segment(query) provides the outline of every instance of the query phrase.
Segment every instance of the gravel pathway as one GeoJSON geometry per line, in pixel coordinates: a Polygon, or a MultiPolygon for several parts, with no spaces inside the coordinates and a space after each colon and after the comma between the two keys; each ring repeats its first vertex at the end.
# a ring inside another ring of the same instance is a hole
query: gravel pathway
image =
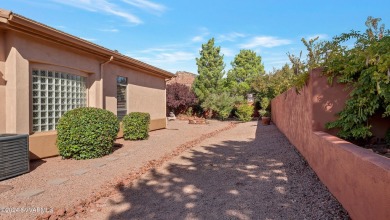
{"type": "Polygon", "coordinates": [[[119,186],[117,191],[88,205],[86,211],[76,217],[88,219],[349,219],[348,215],[338,202],[329,192],[294,148],[275,126],[265,126],[259,125],[255,122],[237,124],[235,128],[225,131],[205,140],[171,160],[160,165],[151,164],[152,169],[132,181],[125,181],[119,186]]]}
{"type": "Polygon", "coordinates": [[[31,172],[27,174],[6,180],[0,182],[0,219],[34,219],[34,218],[47,210],[61,213],[62,208],[69,208],[101,192],[103,188],[110,185],[125,176],[135,172],[141,168],[150,161],[156,160],[173,151],[179,146],[183,144],[220,129],[227,127],[231,123],[211,120],[209,125],[189,125],[187,121],[172,121],[168,123],[168,129],[160,130],[151,132],[148,140],[142,141],[125,141],[121,139],[117,140],[117,144],[121,145],[110,155],[98,159],[78,161],[74,160],[63,160],[59,157],[45,159],[31,163],[31,172]]]}

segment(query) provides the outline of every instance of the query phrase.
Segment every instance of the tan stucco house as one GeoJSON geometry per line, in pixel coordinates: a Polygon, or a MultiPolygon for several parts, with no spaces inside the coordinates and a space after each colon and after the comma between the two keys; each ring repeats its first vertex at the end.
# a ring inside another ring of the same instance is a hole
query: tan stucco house
{"type": "Polygon", "coordinates": [[[30,134],[30,146],[31,159],[59,155],[55,145],[56,135],[56,124],[61,115],[74,108],[85,106],[103,108],[111,111],[121,117],[127,113],[136,111],[147,112],[151,114],[151,130],[166,128],[166,81],[173,77],[172,73],[155,67],[71,35],[42,24],[6,10],[0,8],[0,133],[7,133],[30,134]]]}

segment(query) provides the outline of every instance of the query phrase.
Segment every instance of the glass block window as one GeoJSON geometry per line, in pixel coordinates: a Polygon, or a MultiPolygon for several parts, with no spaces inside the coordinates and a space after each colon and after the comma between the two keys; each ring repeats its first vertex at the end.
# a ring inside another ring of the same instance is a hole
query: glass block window
{"type": "Polygon", "coordinates": [[[84,77],[61,72],[34,69],[32,72],[32,100],[33,122],[33,130],[34,132],[55,130],[56,126],[60,117],[67,111],[76,108],[86,106],[86,78],[84,77]]]}
{"type": "Polygon", "coordinates": [[[126,94],[127,86],[127,78],[125,77],[118,76],[117,79],[117,116],[119,120],[123,120],[122,119],[127,113],[127,104],[126,106],[127,100],[126,94]]]}

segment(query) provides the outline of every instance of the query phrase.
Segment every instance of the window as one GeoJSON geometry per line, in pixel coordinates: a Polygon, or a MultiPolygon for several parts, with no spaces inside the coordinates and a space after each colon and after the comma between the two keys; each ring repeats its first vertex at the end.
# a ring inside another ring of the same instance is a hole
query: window
{"type": "Polygon", "coordinates": [[[59,119],[65,112],[75,108],[86,106],[86,78],[81,76],[72,75],[67,73],[44,70],[39,70],[33,69],[32,74],[32,95],[33,125],[33,132],[56,130],[55,129],[59,119]]]}
{"type": "Polygon", "coordinates": [[[119,120],[123,120],[122,119],[127,113],[127,107],[126,103],[127,103],[126,91],[127,87],[127,78],[125,77],[118,76],[117,79],[117,116],[119,120]]]}

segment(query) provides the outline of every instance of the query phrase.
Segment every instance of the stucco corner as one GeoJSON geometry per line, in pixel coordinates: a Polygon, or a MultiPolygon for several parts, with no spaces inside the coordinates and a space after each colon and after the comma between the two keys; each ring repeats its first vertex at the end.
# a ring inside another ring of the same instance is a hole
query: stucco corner
{"type": "Polygon", "coordinates": [[[0,21],[4,22],[4,23],[11,17],[12,13],[11,11],[3,9],[0,8],[0,21]]]}

